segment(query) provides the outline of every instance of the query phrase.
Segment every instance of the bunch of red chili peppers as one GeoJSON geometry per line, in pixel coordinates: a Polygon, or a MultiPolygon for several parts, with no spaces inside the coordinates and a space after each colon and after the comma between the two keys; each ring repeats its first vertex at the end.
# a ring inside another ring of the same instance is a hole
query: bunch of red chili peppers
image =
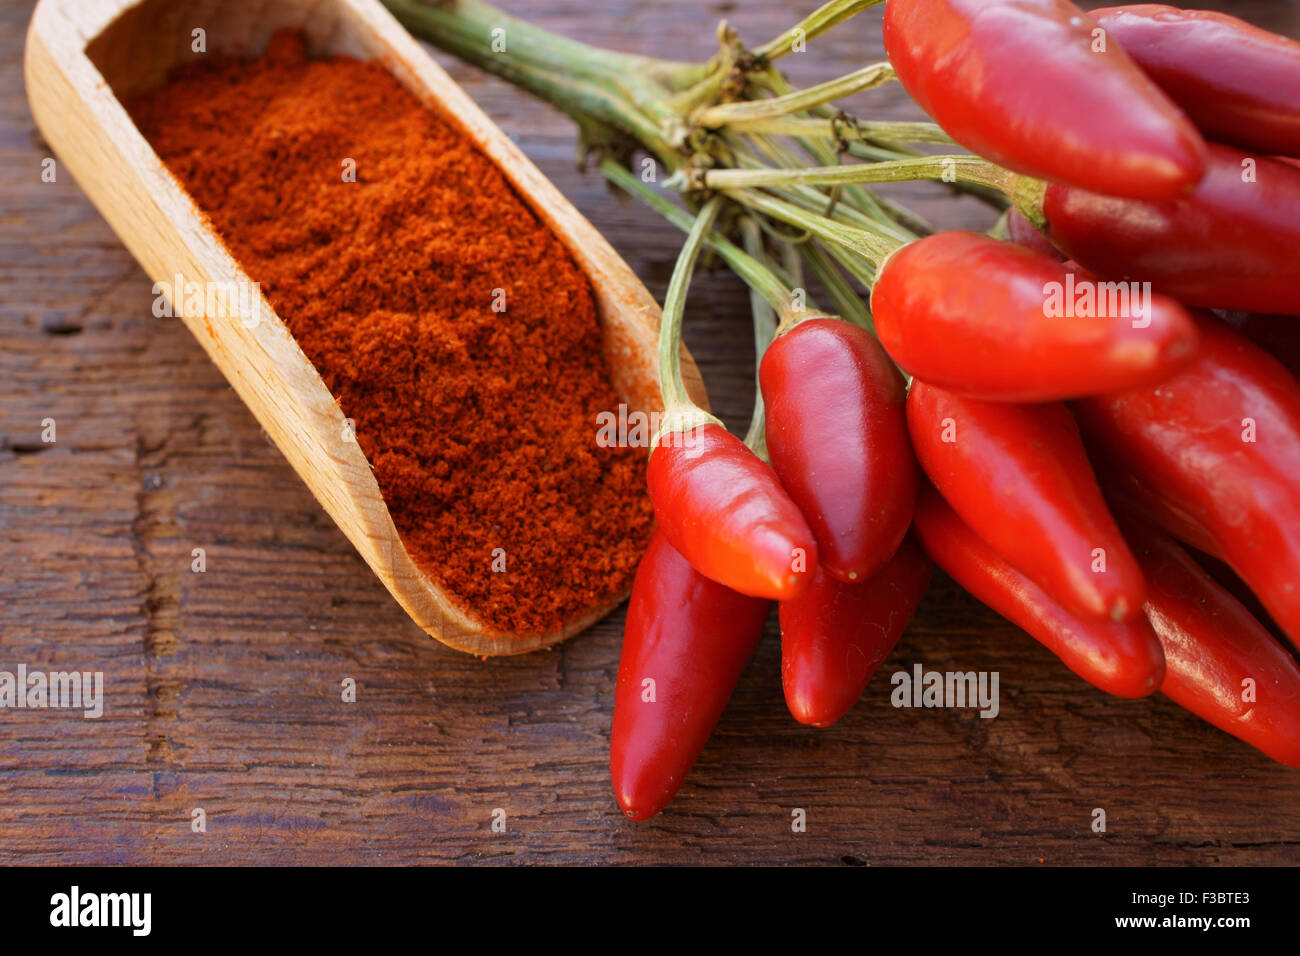
{"type": "Polygon", "coordinates": [[[585,146],[615,158],[643,149],[699,212],[693,218],[611,157],[600,165],[606,176],[689,232],[665,301],[659,360],[666,421],[649,461],[649,485],[659,525],[634,582],[617,685],[610,758],[615,794],[626,815],[643,820],[667,805],[702,750],[777,602],[785,697],[796,720],[824,727],[846,714],[897,641],[926,591],[933,561],[971,593],[1044,644],[1082,679],[1123,698],[1159,692],[1286,765],[1300,764],[1300,462],[1300,44],[1224,15],[1149,4],[1084,12],[1068,0],[887,0],[883,24],[888,61],[797,90],[773,64],[882,0],[828,0],[791,30],[750,49],[723,23],[720,53],[704,65],[614,53],[556,37],[478,1],[383,0],[406,24],[429,40],[543,97],[578,118],[585,146]],[[761,395],[744,442],[688,398],[679,364],[682,312],[692,270],[706,246],[752,287],[761,395]],[[917,179],[943,180],[1005,211],[990,235],[936,230],[871,185],[917,179]],[[863,122],[832,103],[897,79],[936,123],[863,122]],[[796,293],[806,266],[835,305],[837,318],[796,293]],[[971,154],[929,155],[912,145],[963,145],[971,154]]]}
{"type": "Polygon", "coordinates": [[[762,632],[772,602],[778,603],[785,698],[796,720],[825,727],[847,713],[899,638],[929,585],[932,560],[974,595],[1039,640],[1085,681],[1124,698],[1160,692],[1281,762],[1300,767],[1300,666],[1271,630],[1300,643],[1300,330],[1300,246],[1300,169],[1291,157],[1300,157],[1300,45],[1226,16],[1150,5],[1083,12],[1065,0],[887,0],[884,43],[899,81],[954,140],[1000,168],[998,183],[1013,201],[1004,238],[950,231],[903,243],[882,234],[859,250],[876,271],[869,304],[874,330],[830,315],[781,309],[781,325],[759,365],[763,424],[743,443],[685,397],[676,363],[681,306],[695,258],[707,240],[734,265],[748,255],[712,231],[732,180],[709,173],[695,185],[714,188],[694,224],[665,305],[664,394],[670,418],[649,460],[649,486],[659,525],[633,586],[617,688],[610,760],[616,797],[626,815],[644,820],[668,804],[705,744],[762,632]]]}

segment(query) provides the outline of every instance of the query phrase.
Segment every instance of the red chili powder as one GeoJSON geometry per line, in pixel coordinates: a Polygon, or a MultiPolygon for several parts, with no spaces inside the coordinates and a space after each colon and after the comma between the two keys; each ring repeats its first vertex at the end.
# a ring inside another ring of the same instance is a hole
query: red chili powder
{"type": "Polygon", "coordinates": [[[652,526],[641,452],[596,445],[596,415],[619,407],[602,355],[595,300],[587,276],[492,163],[456,129],[425,107],[379,64],[341,57],[308,60],[302,36],[282,31],[259,60],[216,57],[178,71],[166,85],[128,104],[135,122],[290,329],[355,428],[405,546],[419,566],[463,606],[494,629],[530,634],[552,631],[583,611],[610,601],[627,589],[652,526]],[[492,570],[497,547],[505,550],[505,573],[492,570]],[[345,181],[345,160],[355,162],[355,182],[345,181]]]}

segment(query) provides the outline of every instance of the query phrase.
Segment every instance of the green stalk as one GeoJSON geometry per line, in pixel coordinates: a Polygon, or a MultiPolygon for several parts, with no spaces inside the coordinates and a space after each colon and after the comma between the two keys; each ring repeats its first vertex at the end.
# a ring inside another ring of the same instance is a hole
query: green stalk
{"type": "MultiPolygon", "coordinates": [[[[814,123],[827,125],[819,129],[817,135],[797,135],[804,149],[824,166],[832,165],[827,153],[823,130],[847,132],[851,134],[832,138],[844,139],[849,155],[875,162],[910,158],[922,154],[916,150],[882,136],[878,138],[858,137],[851,135],[853,129],[881,128],[881,133],[895,136],[918,135],[916,142],[931,141],[956,145],[937,125],[928,123],[863,122],[827,103],[809,109],[810,118],[775,118],[770,122],[814,123]]],[[[771,68],[760,77],[761,84],[775,95],[786,95],[794,91],[783,75],[771,68]]],[[[981,187],[958,182],[952,186],[956,191],[973,193],[986,202],[997,194],[981,187]]],[[[845,191],[867,191],[858,186],[849,186],[845,191]]],[[[801,163],[788,163],[793,167],[800,167],[801,163]]]]}
{"type": "MultiPolygon", "coordinates": [[[[890,231],[897,229],[897,224],[889,215],[877,197],[864,187],[852,186],[840,190],[837,210],[849,210],[849,218],[857,217],[890,231]]],[[[799,159],[785,147],[781,141],[762,134],[756,134],[746,137],[761,153],[781,166],[798,168],[803,165],[799,159]]],[[[801,187],[796,190],[803,198],[800,203],[822,214],[831,204],[832,194],[809,187],[801,187]]],[[[766,168],[753,152],[738,155],[738,165],[747,168],[766,168]]],[[[832,149],[823,153],[805,141],[805,146],[811,146],[819,161],[828,162],[836,157],[832,149]]]]}
{"type": "Polygon", "coordinates": [[[683,113],[688,113],[701,104],[716,100],[735,65],[747,70],[767,64],[792,52],[796,43],[807,41],[863,10],[883,2],[885,0],[831,0],[816,11],[772,40],[748,52],[747,62],[737,64],[735,55],[747,53],[735,35],[725,24],[721,30],[724,50],[709,63],[712,73],[675,98],[672,106],[683,113]]]}
{"type": "Polygon", "coordinates": [[[801,243],[800,252],[809,267],[825,289],[840,316],[874,334],[874,323],[870,313],[855,290],[851,286],[823,248],[818,243],[801,243]]]}
{"type": "Polygon", "coordinates": [[[908,208],[886,197],[876,196],[877,201],[881,204],[899,226],[903,230],[913,238],[918,238],[929,235],[935,232],[936,228],[928,221],[908,208]]]}
{"type": "Polygon", "coordinates": [[[873,287],[875,281],[876,267],[857,255],[849,249],[837,244],[830,244],[825,246],[825,250],[839,265],[843,270],[869,290],[873,287]]]}
{"type": "Polygon", "coordinates": [[[795,169],[727,169],[702,171],[699,184],[705,189],[722,190],[762,187],[825,186],[929,180],[970,183],[998,190],[1010,195],[1016,190],[1016,176],[1006,170],[978,157],[967,155],[927,156],[885,162],[795,169]]]}
{"type": "Polygon", "coordinates": [[[760,192],[743,189],[726,190],[730,198],[825,240],[840,245],[862,257],[876,269],[887,256],[904,243],[884,236],[876,232],[845,225],[805,211],[792,204],[760,192]]]}
{"type": "Polygon", "coordinates": [[[787,243],[781,245],[781,259],[784,272],[792,278],[792,288],[801,288],[806,292],[802,259],[794,245],[787,243]]]}
{"type": "Polygon", "coordinates": [[[708,65],[677,63],[596,48],[550,32],[510,16],[480,0],[433,3],[420,0],[382,0],[386,7],[413,33],[435,45],[542,98],[574,118],[588,137],[608,139],[612,130],[631,137],[653,153],[672,171],[681,161],[677,151],[686,132],[679,116],[666,106],[669,96],[707,76],[708,65]]]}
{"type": "MultiPolygon", "coordinates": [[[[888,220],[888,214],[874,195],[864,187],[855,184],[841,188],[840,197],[867,215],[879,220],[888,220]]],[[[819,138],[796,138],[805,153],[822,166],[838,165],[840,161],[839,153],[831,143],[819,138]]],[[[769,68],[763,78],[766,86],[781,97],[795,92],[786,79],[779,71],[769,68]]],[[[794,157],[782,160],[780,164],[797,168],[802,167],[806,164],[794,157]]],[[[831,109],[826,106],[813,107],[811,112],[816,113],[831,109]]],[[[843,114],[837,112],[832,115],[837,119],[843,114]]],[[[775,143],[770,137],[760,137],[768,141],[775,143]]]]}
{"type": "MultiPolygon", "coordinates": [[[[763,356],[775,337],[778,322],[777,313],[768,301],[751,287],[750,300],[753,325],[755,360],[754,408],[744,442],[761,459],[768,461],[765,430],[765,406],[758,378],[763,356]]],[[[740,225],[743,246],[746,252],[757,264],[765,259],[761,231],[756,220],[746,215],[740,225]]]]}
{"type": "MultiPolygon", "coordinates": [[[[836,204],[837,212],[858,224],[889,228],[895,225],[886,214],[877,197],[868,193],[868,201],[864,210],[859,203],[844,201],[836,204]]],[[[831,200],[831,193],[809,186],[797,186],[774,191],[811,210],[824,212],[831,200]]],[[[797,161],[776,142],[760,136],[753,139],[764,155],[782,165],[789,165],[797,161]]],[[[761,159],[752,154],[739,154],[735,168],[754,169],[768,169],[761,159]]],[[[701,177],[696,173],[695,188],[703,188],[701,177]]],[[[841,200],[847,200],[848,196],[841,194],[841,200]]]]}
{"type": "MultiPolygon", "coordinates": [[[[881,217],[871,217],[846,204],[840,203],[828,218],[862,229],[872,230],[901,242],[910,241],[919,237],[890,218],[884,218],[883,209],[881,217]]],[[[826,215],[830,197],[810,187],[776,188],[768,190],[774,195],[786,200],[815,215],[826,215]]]]}
{"type": "Polygon", "coordinates": [[[953,140],[936,124],[920,122],[867,121],[838,121],[834,119],[804,118],[784,115],[729,121],[728,125],[735,130],[750,133],[760,133],[798,138],[853,141],[864,140],[883,140],[901,143],[920,142],[953,145],[953,140]]]}
{"type": "Polygon", "coordinates": [[[671,423],[663,430],[686,431],[706,423],[722,424],[719,420],[695,406],[688,394],[682,377],[681,344],[685,302],[690,283],[705,237],[712,227],[725,201],[720,195],[709,200],[700,211],[678,256],[665,298],[659,337],[659,378],[666,419],[671,423]]]}
{"type": "MultiPolygon", "coordinates": [[[[788,305],[791,296],[790,290],[756,259],[718,233],[709,233],[705,241],[749,287],[775,310],[781,311],[788,305]]],[[[600,170],[607,179],[645,204],[683,231],[690,233],[694,219],[690,214],[654,191],[631,172],[615,161],[607,158],[600,163],[600,170]]]]}
{"type": "Polygon", "coordinates": [[[987,232],[990,237],[1004,241],[1010,241],[1010,235],[1008,225],[1008,218],[1011,212],[1008,210],[1001,215],[994,224],[987,232]]]}
{"type": "MultiPolygon", "coordinates": [[[[850,155],[873,162],[890,161],[909,158],[920,155],[917,151],[904,148],[898,144],[879,141],[871,143],[857,141],[848,143],[850,155]]],[[[969,195],[999,212],[1004,211],[1008,206],[1008,195],[1000,187],[991,187],[958,179],[957,181],[944,183],[952,192],[962,195],[969,195]]]]}
{"type": "Polygon", "coordinates": [[[697,111],[694,117],[696,123],[707,128],[715,128],[734,123],[752,122],[799,112],[866,90],[874,88],[896,78],[893,68],[887,62],[868,66],[842,77],[783,95],[763,99],[721,104],[697,111]]]}
{"type": "Polygon", "coordinates": [[[847,142],[847,151],[850,156],[870,162],[884,162],[909,158],[915,156],[923,155],[920,151],[907,147],[901,143],[880,139],[874,139],[868,140],[847,142]]]}
{"type": "Polygon", "coordinates": [[[808,17],[772,40],[754,49],[753,53],[758,57],[770,61],[775,60],[792,52],[794,44],[800,40],[809,40],[854,15],[885,0],[831,0],[808,17]]]}

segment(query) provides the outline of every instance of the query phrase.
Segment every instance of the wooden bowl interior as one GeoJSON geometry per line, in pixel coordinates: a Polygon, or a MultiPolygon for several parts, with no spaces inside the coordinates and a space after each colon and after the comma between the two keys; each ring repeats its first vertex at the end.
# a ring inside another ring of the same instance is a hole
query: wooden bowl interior
{"type": "Polygon", "coordinates": [[[335,2],[290,0],[144,0],[124,12],[87,44],[86,53],[120,100],[162,84],[173,67],[202,60],[206,54],[193,50],[195,29],[205,31],[205,52],[252,57],[264,51],[275,30],[288,27],[304,31],[312,55],[343,54],[361,58],[374,58],[380,51],[378,38],[370,37],[349,7],[335,2]]]}

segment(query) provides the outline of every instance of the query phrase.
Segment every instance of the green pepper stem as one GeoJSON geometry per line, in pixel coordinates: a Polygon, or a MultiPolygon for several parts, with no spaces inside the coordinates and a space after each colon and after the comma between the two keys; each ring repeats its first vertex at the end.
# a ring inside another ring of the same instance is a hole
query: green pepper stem
{"type": "Polygon", "coordinates": [[[830,196],[812,187],[796,187],[792,188],[774,188],[767,191],[813,214],[833,218],[847,225],[874,231],[903,243],[919,237],[915,233],[899,224],[896,220],[886,217],[883,211],[876,218],[846,203],[838,203],[832,211],[830,196]],[[835,216],[828,215],[833,211],[835,216]]]}
{"type": "MultiPolygon", "coordinates": [[[[863,187],[855,185],[838,189],[834,194],[840,200],[833,204],[850,219],[857,217],[888,232],[897,231],[898,223],[890,218],[879,198],[863,187]]],[[[800,158],[787,148],[782,141],[763,134],[756,134],[746,138],[757,150],[780,166],[799,168],[804,165],[800,158]]],[[[832,194],[809,187],[801,187],[790,194],[792,201],[821,213],[826,213],[832,203],[832,194]]],[[[828,164],[834,160],[836,153],[829,142],[804,141],[811,155],[820,163],[828,164]]],[[[736,165],[741,168],[767,168],[752,152],[748,154],[738,154],[736,165]]]]}
{"type": "Polygon", "coordinates": [[[1010,196],[1016,187],[1014,174],[981,158],[967,155],[927,156],[873,163],[793,169],[726,169],[701,171],[697,185],[710,190],[802,186],[831,186],[870,183],[889,183],[932,179],[950,182],[964,182],[997,189],[1010,196]]]}
{"type": "MultiPolygon", "coordinates": [[[[768,461],[765,427],[765,406],[759,379],[762,360],[767,348],[775,337],[777,325],[777,313],[770,302],[751,287],[750,299],[753,327],[755,358],[755,373],[754,406],[749,427],[744,442],[761,460],[768,461]]],[[[743,246],[746,252],[755,262],[762,262],[765,258],[760,227],[754,218],[747,216],[740,223],[743,246]]]]}
{"type": "Polygon", "coordinates": [[[635,139],[672,170],[680,161],[678,147],[685,132],[680,117],[667,106],[668,97],[708,76],[708,64],[679,63],[597,48],[557,35],[510,16],[481,0],[457,0],[453,3],[437,3],[420,0],[382,0],[386,7],[412,32],[435,45],[546,100],[573,117],[588,136],[609,138],[611,128],[635,139]]]}
{"type": "Polygon", "coordinates": [[[1010,236],[1008,225],[1008,217],[1010,214],[1010,210],[1004,212],[987,232],[987,235],[991,238],[998,239],[1004,241],[1010,241],[1010,236]]]}
{"type": "MultiPolygon", "coordinates": [[[[837,165],[841,160],[837,143],[818,137],[793,139],[807,156],[812,157],[817,164],[822,166],[837,165]]],[[[874,217],[880,217],[885,214],[875,199],[864,187],[856,185],[842,188],[839,194],[863,212],[874,217]]],[[[767,144],[767,151],[783,157],[777,164],[797,168],[804,167],[806,163],[784,146],[782,140],[769,135],[757,134],[745,134],[750,138],[767,144]]],[[[760,77],[761,84],[778,97],[793,95],[797,91],[779,71],[770,66],[760,77]]],[[[807,112],[814,116],[826,114],[826,118],[840,120],[845,114],[826,104],[813,107],[807,112]]]]}
{"type": "Polygon", "coordinates": [[[711,230],[726,198],[719,194],[710,199],[700,211],[680,251],[665,297],[659,337],[659,374],[661,393],[665,411],[669,418],[698,410],[687,393],[682,376],[681,359],[681,342],[685,301],[693,273],[707,233],[711,230]]]}
{"type": "Polygon", "coordinates": [[[883,2],[885,0],[831,0],[816,11],[772,40],[754,49],[753,54],[770,62],[791,53],[797,43],[811,39],[857,13],[883,2]]]}
{"type": "Polygon", "coordinates": [[[822,239],[842,246],[857,254],[876,268],[892,252],[905,243],[866,229],[845,225],[815,214],[809,213],[795,205],[764,193],[743,189],[726,190],[729,197],[797,228],[802,229],[822,239]]]}
{"type": "Polygon", "coordinates": [[[866,90],[874,88],[896,78],[893,68],[887,62],[868,66],[845,76],[783,95],[763,99],[721,104],[696,111],[694,119],[698,125],[708,128],[715,128],[734,123],[742,123],[769,119],[803,111],[866,90]]]}
{"type": "Polygon", "coordinates": [[[727,124],[734,130],[780,136],[850,142],[862,140],[881,140],[892,143],[932,143],[955,145],[950,136],[935,124],[920,122],[864,121],[831,118],[825,119],[812,117],[806,118],[782,115],[749,119],[732,119],[727,124]]]}
{"type": "Polygon", "coordinates": [[[806,243],[800,245],[800,252],[809,267],[825,289],[840,316],[874,334],[874,323],[869,310],[827,253],[818,244],[806,243]]]}
{"type": "MultiPolygon", "coordinates": [[[[749,287],[751,291],[761,297],[775,309],[780,310],[790,300],[791,292],[775,275],[758,260],[718,233],[709,233],[705,241],[749,287]]],[[[683,231],[689,233],[692,227],[693,216],[653,190],[630,171],[612,159],[606,158],[599,163],[602,174],[612,183],[632,195],[683,231]]]]}
{"type": "Polygon", "coordinates": [[[1009,195],[1016,209],[1040,232],[1047,229],[1048,223],[1043,208],[1047,186],[1046,182],[1025,176],[1015,176],[1009,195]]]}
{"type": "Polygon", "coordinates": [[[846,248],[840,245],[832,243],[823,248],[843,270],[869,290],[874,284],[877,270],[875,266],[869,263],[846,248]]]}

